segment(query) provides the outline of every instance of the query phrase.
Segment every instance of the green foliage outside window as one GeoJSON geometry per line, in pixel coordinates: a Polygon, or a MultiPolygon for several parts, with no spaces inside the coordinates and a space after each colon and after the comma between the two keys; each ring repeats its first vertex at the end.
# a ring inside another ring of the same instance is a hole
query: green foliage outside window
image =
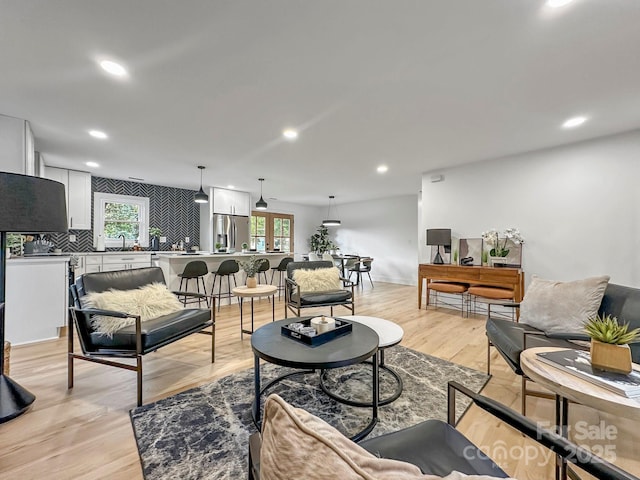
{"type": "Polygon", "coordinates": [[[106,203],[104,210],[104,231],[106,239],[118,239],[120,235],[124,235],[127,240],[135,240],[140,238],[140,207],[137,205],[122,203],[106,203]]]}

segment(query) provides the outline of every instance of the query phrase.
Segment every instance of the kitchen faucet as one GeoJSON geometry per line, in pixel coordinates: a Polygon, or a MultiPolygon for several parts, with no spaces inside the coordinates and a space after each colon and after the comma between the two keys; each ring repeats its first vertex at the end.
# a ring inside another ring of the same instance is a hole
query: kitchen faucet
{"type": "Polygon", "coordinates": [[[126,250],[125,243],[125,236],[126,235],[122,234],[118,236],[118,238],[122,237],[122,246],[121,251],[125,251],[126,250]]]}

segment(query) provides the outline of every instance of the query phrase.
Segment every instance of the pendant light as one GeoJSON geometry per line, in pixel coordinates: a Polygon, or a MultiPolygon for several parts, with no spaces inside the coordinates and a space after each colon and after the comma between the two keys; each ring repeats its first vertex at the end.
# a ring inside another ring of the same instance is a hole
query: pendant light
{"type": "Polygon", "coordinates": [[[203,174],[203,170],[207,167],[203,166],[199,166],[196,168],[200,169],[201,173],[201,177],[200,190],[196,193],[194,197],[194,201],[197,203],[208,203],[209,198],[207,194],[203,191],[202,182],[203,174]]]}
{"type": "Polygon", "coordinates": [[[331,204],[334,198],[335,198],[333,195],[329,196],[329,200],[328,215],[327,214],[328,219],[324,220],[323,219],[322,225],[325,226],[337,226],[341,225],[341,221],[337,219],[331,219],[331,204]]]}
{"type": "Polygon", "coordinates": [[[267,206],[267,202],[264,201],[262,194],[262,182],[264,182],[264,178],[259,178],[260,183],[261,187],[261,192],[260,199],[256,202],[256,206],[255,206],[257,210],[266,210],[268,205],[267,206]]]}

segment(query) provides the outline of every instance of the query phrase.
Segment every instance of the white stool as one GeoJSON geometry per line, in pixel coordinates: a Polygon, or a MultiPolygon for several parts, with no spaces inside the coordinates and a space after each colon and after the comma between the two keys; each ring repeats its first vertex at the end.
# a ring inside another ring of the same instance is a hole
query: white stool
{"type": "MultiPolygon", "coordinates": [[[[403,337],[404,332],[401,326],[390,321],[381,318],[366,316],[353,315],[337,317],[347,321],[360,323],[372,329],[378,334],[379,340],[379,357],[378,368],[384,370],[394,377],[397,383],[396,389],[392,395],[384,399],[379,399],[378,403],[380,406],[389,404],[396,400],[401,395],[403,388],[403,382],[398,373],[390,368],[385,364],[384,355],[385,349],[400,343],[403,337]]],[[[370,403],[355,401],[341,397],[329,391],[324,384],[324,371],[320,378],[320,385],[323,391],[329,396],[335,400],[348,405],[355,406],[370,406],[370,403]]],[[[362,363],[371,363],[368,361],[362,363]]]]}

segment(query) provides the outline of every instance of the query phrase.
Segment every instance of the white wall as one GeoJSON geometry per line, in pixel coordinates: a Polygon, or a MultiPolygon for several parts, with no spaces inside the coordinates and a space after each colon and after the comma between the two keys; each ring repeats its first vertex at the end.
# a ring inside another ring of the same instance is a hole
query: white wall
{"type": "Polygon", "coordinates": [[[523,268],[528,282],[532,273],[549,279],[568,280],[608,273],[612,282],[625,285],[640,286],[640,259],[639,212],[640,130],[562,147],[424,173],[422,185],[422,211],[419,233],[420,261],[428,262],[425,238],[425,228],[452,227],[452,236],[478,238],[482,232],[494,227],[500,230],[509,227],[518,227],[526,240],[523,250],[523,268]],[[431,184],[430,176],[443,173],[444,181],[431,184]]]}
{"type": "MultiPolygon", "coordinates": [[[[369,256],[373,257],[371,276],[374,281],[380,281],[411,285],[417,285],[418,250],[416,242],[416,227],[418,223],[418,196],[414,194],[340,205],[336,209],[337,216],[341,221],[341,227],[328,227],[333,241],[339,246],[342,253],[349,253],[369,256]]],[[[322,219],[316,223],[319,225],[322,219]]]]}

